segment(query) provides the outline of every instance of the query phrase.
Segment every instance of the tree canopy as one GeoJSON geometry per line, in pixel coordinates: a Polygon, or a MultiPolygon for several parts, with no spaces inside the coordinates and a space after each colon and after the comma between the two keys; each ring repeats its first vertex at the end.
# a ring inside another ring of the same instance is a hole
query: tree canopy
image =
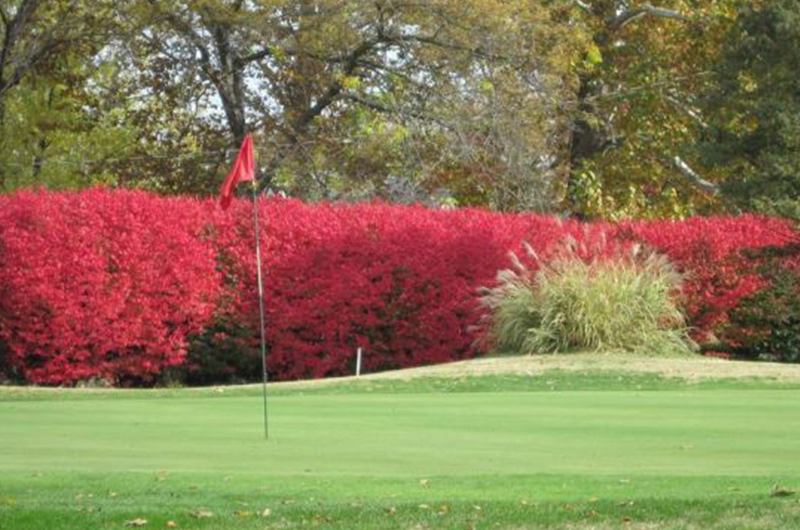
{"type": "Polygon", "coordinates": [[[748,2],[741,0],[512,0],[138,0],[123,3],[110,0],[0,0],[0,192],[36,184],[61,189],[96,184],[143,187],[165,193],[213,194],[245,133],[255,135],[261,188],[309,199],[386,199],[412,202],[570,213],[586,218],[677,217],[732,208],[755,209],[798,194],[798,88],[796,78],[800,8],[796,1],[748,2]]]}
{"type": "Polygon", "coordinates": [[[712,125],[703,144],[708,166],[726,168],[728,177],[722,182],[722,192],[736,208],[748,210],[754,209],[772,213],[784,211],[800,212],[800,88],[800,5],[794,0],[778,0],[767,3],[753,3],[742,8],[736,23],[727,37],[729,43],[714,71],[717,86],[707,96],[712,125]]]}

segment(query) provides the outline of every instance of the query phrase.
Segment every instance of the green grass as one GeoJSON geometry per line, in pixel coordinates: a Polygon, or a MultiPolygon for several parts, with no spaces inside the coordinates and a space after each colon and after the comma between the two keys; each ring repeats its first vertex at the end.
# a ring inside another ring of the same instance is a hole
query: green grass
{"type": "Polygon", "coordinates": [[[228,529],[237,528],[511,528],[800,528],[800,503],[796,496],[771,496],[773,486],[800,490],[800,387],[759,380],[693,383],[651,375],[549,372],[539,377],[502,376],[404,381],[365,381],[297,389],[273,389],[270,399],[270,441],[263,441],[259,389],[250,387],[215,390],[177,389],[101,392],[0,389],[0,529],[43,529],[124,528],[127,521],[147,519],[146,528],[163,528],[172,520],[181,528],[228,529]],[[201,510],[214,514],[196,518],[201,510]]]}

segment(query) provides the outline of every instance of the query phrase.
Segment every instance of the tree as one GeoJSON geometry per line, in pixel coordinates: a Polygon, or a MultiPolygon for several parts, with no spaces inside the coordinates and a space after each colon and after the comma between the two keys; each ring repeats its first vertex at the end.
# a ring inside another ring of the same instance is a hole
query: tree
{"type": "Polygon", "coordinates": [[[249,131],[259,136],[262,182],[299,194],[327,197],[385,187],[387,179],[404,180],[431,191],[455,171],[481,181],[487,202],[501,208],[526,207],[553,208],[554,200],[548,158],[552,147],[549,138],[561,112],[560,97],[573,84],[568,66],[584,46],[572,23],[573,7],[562,2],[471,0],[433,0],[426,2],[399,0],[265,0],[246,2],[239,0],[149,0],[133,9],[139,29],[135,46],[149,46],[158,62],[170,65],[171,73],[161,79],[170,86],[182,79],[202,80],[202,86],[211,88],[204,102],[211,110],[216,102],[222,111],[215,121],[223,124],[232,147],[249,131]],[[352,179],[352,168],[366,168],[374,174],[352,179]],[[362,141],[366,129],[387,142],[362,141]]]}
{"type": "Polygon", "coordinates": [[[708,166],[727,169],[727,179],[723,182],[722,191],[738,208],[759,210],[771,213],[789,212],[800,213],[800,77],[800,4],[795,0],[776,0],[772,2],[757,2],[745,4],[740,8],[738,19],[728,38],[729,45],[714,72],[715,86],[708,92],[706,100],[713,124],[703,145],[708,166]]]}
{"type": "MultiPolygon", "coordinates": [[[[93,128],[86,119],[87,100],[79,101],[84,81],[98,64],[95,55],[102,47],[108,34],[109,9],[110,3],[105,1],[65,0],[46,2],[39,0],[0,0],[0,133],[0,190],[47,180],[43,172],[52,172],[50,166],[45,170],[45,159],[65,141],[62,133],[78,128],[84,131],[93,128]]],[[[66,172],[57,172],[54,182],[63,182],[66,172]]],[[[96,135],[90,141],[99,140],[96,135]]]]}
{"type": "Polygon", "coordinates": [[[665,216],[683,216],[719,207],[716,183],[722,176],[704,170],[694,147],[709,127],[701,105],[702,94],[711,83],[711,71],[725,43],[728,29],[735,19],[738,0],[664,0],[657,5],[619,0],[601,0],[581,3],[585,23],[592,36],[582,67],[579,86],[574,99],[576,112],[568,134],[565,158],[569,180],[567,204],[570,209],[588,217],[665,216]]]}

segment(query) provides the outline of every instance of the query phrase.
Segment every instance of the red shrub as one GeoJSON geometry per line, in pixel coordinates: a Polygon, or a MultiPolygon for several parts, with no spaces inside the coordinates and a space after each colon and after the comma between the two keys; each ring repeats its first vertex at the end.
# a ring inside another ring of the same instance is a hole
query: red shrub
{"type": "MultiPolygon", "coordinates": [[[[416,207],[376,205],[343,206],[326,204],[310,206],[296,201],[261,202],[262,242],[265,257],[267,321],[270,373],[277,378],[315,377],[351,373],[356,347],[364,347],[364,370],[376,370],[420,365],[464,358],[476,353],[469,347],[475,338],[470,329],[478,320],[475,289],[492,281],[498,269],[505,264],[507,250],[520,242],[524,233],[540,232],[542,242],[561,233],[555,220],[539,217],[507,216],[474,210],[437,211],[416,207]]],[[[230,212],[215,214],[220,253],[226,256],[228,277],[239,297],[235,309],[256,328],[257,304],[252,235],[252,205],[240,202],[230,212]]]]}
{"type": "MultiPolygon", "coordinates": [[[[782,221],[754,217],[695,219],[684,222],[647,222],[591,226],[534,215],[508,215],[476,210],[444,211],[385,205],[307,205],[295,200],[260,200],[270,374],[278,380],[352,373],[356,347],[364,347],[364,369],[369,371],[447,361],[473,356],[474,326],[479,320],[476,289],[492,283],[498,270],[509,266],[508,250],[519,252],[525,240],[541,255],[567,235],[584,242],[603,233],[613,245],[640,242],[668,255],[686,274],[686,308],[699,339],[725,326],[731,309],[763,283],[741,250],[797,242],[798,234],[782,221]]],[[[0,342],[7,344],[10,365],[30,383],[67,384],[93,377],[111,378],[120,383],[150,380],[166,368],[183,363],[189,336],[205,331],[189,370],[224,347],[227,357],[220,365],[228,377],[242,366],[234,352],[239,343],[252,360],[258,344],[258,314],[251,201],[236,200],[228,211],[220,211],[213,201],[157,197],[146,193],[93,190],[79,193],[23,193],[0,198],[0,342]]]]}
{"type": "Polygon", "coordinates": [[[619,225],[616,237],[635,240],[647,244],[670,257],[686,275],[684,291],[686,295],[685,308],[698,340],[705,341],[727,324],[730,311],[744,298],[752,294],[762,286],[763,282],[755,269],[754,263],[742,252],[773,246],[784,246],[798,239],[798,234],[787,221],[753,216],[736,217],[694,218],[684,221],[667,221],[632,223],[619,225]]]}
{"type": "Polygon", "coordinates": [[[180,365],[185,354],[187,335],[199,330],[212,314],[219,283],[211,247],[202,239],[202,203],[187,199],[164,199],[140,192],[110,192],[97,189],[76,193],[23,193],[0,198],[0,339],[8,345],[10,362],[28,382],[40,384],[69,384],[94,377],[114,380],[118,383],[149,380],[167,366],[180,365]]]}

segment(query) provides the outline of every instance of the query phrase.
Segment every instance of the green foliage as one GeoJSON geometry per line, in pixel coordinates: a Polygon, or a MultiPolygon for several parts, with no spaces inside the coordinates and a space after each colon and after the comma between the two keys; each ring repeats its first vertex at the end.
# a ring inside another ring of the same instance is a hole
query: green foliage
{"type": "Polygon", "coordinates": [[[683,315],[676,302],[676,294],[680,292],[682,278],[664,257],[653,253],[643,255],[637,246],[629,251],[616,251],[613,255],[591,259],[582,258],[573,245],[568,245],[565,250],[551,260],[544,261],[537,258],[538,271],[532,274],[516,259],[517,269],[504,271],[500,274],[500,285],[491,290],[481,301],[492,310],[492,325],[490,339],[498,350],[529,354],[566,352],[575,350],[620,351],[662,355],[688,355],[692,349],[686,334],[683,315]]]}
{"type": "Polygon", "coordinates": [[[4,342],[0,339],[0,384],[4,383],[9,380],[12,379],[13,369],[8,359],[8,349],[4,342]]]}
{"type": "Polygon", "coordinates": [[[261,375],[261,357],[258,343],[253,344],[252,329],[227,318],[221,318],[199,335],[192,337],[186,360],[182,366],[173,368],[166,376],[169,381],[192,385],[231,384],[259,380],[261,375]]]}
{"type": "Polygon", "coordinates": [[[108,94],[102,87],[103,80],[100,72],[91,72],[89,65],[72,62],[37,78],[35,82],[24,82],[6,98],[7,117],[2,125],[4,139],[0,145],[0,173],[4,174],[3,187],[8,191],[29,186],[44,186],[50,189],[75,189],[97,184],[117,184],[119,175],[112,161],[133,155],[137,132],[133,123],[123,123],[125,107],[114,107],[119,102],[107,98],[108,94]],[[62,81],[73,82],[74,86],[67,87],[62,81]]]}
{"type": "Polygon", "coordinates": [[[718,209],[718,200],[693,176],[675,163],[676,156],[700,178],[713,183],[720,177],[701,168],[694,147],[707,126],[698,97],[710,84],[709,70],[716,61],[735,13],[732,8],[739,0],[663,0],[653,3],[612,0],[598,0],[590,3],[582,20],[592,35],[594,45],[588,48],[583,67],[576,69],[581,77],[569,146],[570,159],[569,178],[565,199],[569,209],[587,218],[617,219],[635,217],[662,217],[681,218],[718,209]]]}
{"type": "Polygon", "coordinates": [[[725,196],[741,209],[773,210],[774,203],[800,202],[800,52],[800,4],[795,0],[776,0],[772,2],[744,3],[740,10],[737,23],[727,38],[729,45],[715,70],[716,87],[708,93],[707,99],[712,115],[712,128],[703,146],[707,162],[710,166],[727,168],[729,173],[722,190],[725,196]]]}
{"type": "Polygon", "coordinates": [[[111,14],[112,0],[54,0],[46,3],[36,0],[0,1],[3,22],[0,26],[0,192],[27,186],[47,186],[55,188],[79,187],[113,180],[112,173],[96,163],[109,156],[124,156],[124,147],[133,141],[130,127],[121,122],[116,106],[119,100],[103,90],[103,72],[110,61],[106,51],[113,38],[115,18],[111,14]]]}
{"type": "Polygon", "coordinates": [[[159,94],[160,106],[144,97],[131,117],[141,132],[140,149],[160,155],[189,153],[185,167],[151,162],[124,167],[126,182],[164,192],[189,191],[205,193],[217,186],[227,161],[223,151],[249,131],[255,135],[263,182],[290,195],[310,199],[357,199],[376,196],[391,200],[416,200],[419,193],[435,198],[443,195],[449,203],[490,206],[500,209],[551,208],[556,205],[553,173],[545,164],[560,136],[558,120],[572,81],[571,65],[586,47],[583,33],[572,22],[574,7],[560,2],[497,2],[493,0],[433,0],[429,2],[363,2],[351,0],[229,2],[221,0],[156,0],[119,5],[120,18],[126,21],[125,64],[144,94],[159,94]],[[403,195],[393,183],[406,181],[415,193],[403,195]],[[199,164],[202,152],[213,151],[223,154],[199,164]],[[200,149],[194,151],[180,141],[190,135],[200,149]]]}

